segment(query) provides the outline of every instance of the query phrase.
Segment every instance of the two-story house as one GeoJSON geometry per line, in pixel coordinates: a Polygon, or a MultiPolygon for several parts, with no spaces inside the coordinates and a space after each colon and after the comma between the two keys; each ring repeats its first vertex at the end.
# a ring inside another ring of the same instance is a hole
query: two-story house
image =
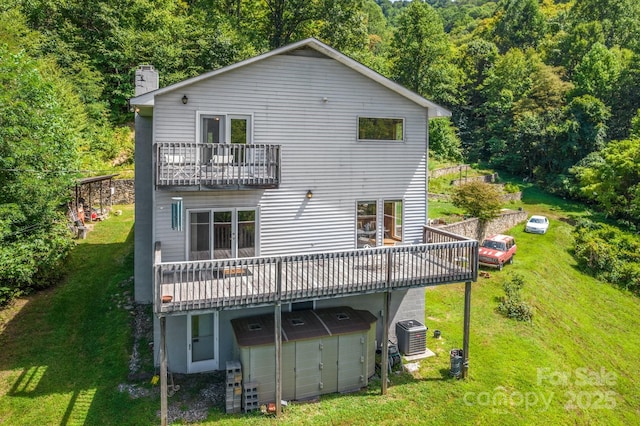
{"type": "MultiPolygon", "coordinates": [[[[135,301],[154,304],[156,348],[166,348],[165,360],[172,372],[191,373],[224,369],[227,361],[250,358],[244,351],[265,344],[274,348],[251,356],[269,358],[279,378],[287,367],[295,377],[304,358],[294,356],[282,366],[282,344],[319,335],[287,332],[287,326],[319,327],[324,338],[338,334],[327,324],[345,319],[365,334],[362,363],[370,363],[372,350],[384,348],[398,320],[425,320],[425,286],[451,283],[477,280],[477,241],[427,229],[427,174],[429,118],[451,115],[446,109],[406,89],[315,39],[307,39],[205,74],[157,90],[158,76],[149,65],[141,68],[136,81],[142,92],[130,101],[136,112],[135,301]],[[253,332],[263,335],[267,331],[267,341],[251,337],[253,332]]],[[[323,357],[322,365],[339,365],[344,375],[349,365],[338,350],[323,357]]],[[[276,383],[262,385],[274,399],[290,391],[276,383]]],[[[365,384],[372,371],[366,366],[347,387],[365,384]]],[[[257,380],[251,365],[243,365],[245,378],[257,380]]],[[[316,383],[317,394],[340,389],[316,383]]]]}

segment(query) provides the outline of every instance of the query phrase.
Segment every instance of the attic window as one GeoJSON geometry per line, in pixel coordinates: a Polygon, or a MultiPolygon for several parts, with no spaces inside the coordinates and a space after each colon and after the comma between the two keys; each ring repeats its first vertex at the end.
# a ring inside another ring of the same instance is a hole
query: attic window
{"type": "Polygon", "coordinates": [[[381,141],[393,141],[402,142],[404,139],[404,119],[400,118],[366,117],[358,117],[358,140],[381,141]]]}
{"type": "Polygon", "coordinates": [[[258,323],[252,323],[248,325],[249,332],[250,331],[257,331],[262,330],[262,326],[258,323]]]}
{"type": "Polygon", "coordinates": [[[304,322],[302,318],[292,318],[290,321],[293,326],[300,326],[304,325],[304,322]]]}
{"type": "Polygon", "coordinates": [[[348,320],[349,318],[349,316],[345,313],[337,313],[336,316],[337,320],[341,321],[344,320],[348,320]]]}

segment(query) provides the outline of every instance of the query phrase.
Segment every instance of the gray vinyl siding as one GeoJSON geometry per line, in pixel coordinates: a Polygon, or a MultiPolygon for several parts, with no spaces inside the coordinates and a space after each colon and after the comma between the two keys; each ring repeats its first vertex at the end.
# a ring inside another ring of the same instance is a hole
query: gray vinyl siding
{"type": "Polygon", "coordinates": [[[135,214],[136,218],[134,240],[135,252],[134,256],[135,260],[134,264],[135,300],[139,303],[151,303],[152,299],[153,281],[152,267],[153,263],[153,243],[152,202],[153,198],[152,153],[152,118],[136,114],[135,120],[136,124],[135,158],[137,170],[135,184],[136,201],[135,206],[135,214]]]}
{"type": "Polygon", "coordinates": [[[422,226],[426,221],[426,154],[427,110],[332,59],[279,55],[156,97],[154,112],[154,134],[156,142],[181,141],[196,141],[196,111],[232,114],[252,114],[253,142],[282,145],[281,185],[278,189],[267,190],[191,192],[179,194],[165,191],[156,192],[154,241],[162,241],[162,261],[185,260],[186,227],[183,232],[172,231],[170,225],[171,196],[183,195],[185,209],[210,208],[259,207],[259,255],[265,255],[349,249],[355,248],[355,217],[357,200],[378,200],[381,215],[383,200],[404,200],[404,241],[421,241],[422,226]],[[403,142],[357,141],[357,116],[404,118],[405,138],[403,142]],[[305,199],[306,190],[313,190],[313,199],[305,199]],[[186,106],[181,101],[183,94],[190,98],[186,106]]]}

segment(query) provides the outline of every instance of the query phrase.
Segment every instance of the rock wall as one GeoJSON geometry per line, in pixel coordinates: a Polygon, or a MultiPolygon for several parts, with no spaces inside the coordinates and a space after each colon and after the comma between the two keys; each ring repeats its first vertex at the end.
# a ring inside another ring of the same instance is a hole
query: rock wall
{"type": "Polygon", "coordinates": [[[450,174],[466,172],[470,169],[470,166],[466,164],[461,164],[463,165],[458,165],[439,169],[433,170],[429,172],[429,177],[434,178],[450,174]]]}
{"type": "Polygon", "coordinates": [[[478,176],[470,177],[466,177],[459,179],[455,179],[451,181],[451,184],[455,186],[463,184],[469,182],[478,181],[488,183],[495,183],[498,179],[498,173],[492,173],[494,174],[478,176]]]}
{"type": "Polygon", "coordinates": [[[113,179],[110,186],[108,181],[98,182],[81,186],[79,194],[79,198],[84,198],[87,204],[91,198],[94,207],[98,205],[100,201],[100,197],[102,194],[102,200],[105,206],[120,204],[131,204],[135,203],[134,179],[113,179]],[[111,187],[113,187],[113,196],[111,193],[111,187]]]}
{"type": "Polygon", "coordinates": [[[473,218],[447,225],[431,225],[440,229],[480,241],[489,235],[506,232],[509,229],[527,220],[528,214],[526,211],[506,211],[497,218],[490,221],[482,227],[478,218],[473,218]]]}
{"type": "Polygon", "coordinates": [[[115,189],[113,204],[134,204],[135,200],[134,179],[118,179],[113,181],[115,189]]]}

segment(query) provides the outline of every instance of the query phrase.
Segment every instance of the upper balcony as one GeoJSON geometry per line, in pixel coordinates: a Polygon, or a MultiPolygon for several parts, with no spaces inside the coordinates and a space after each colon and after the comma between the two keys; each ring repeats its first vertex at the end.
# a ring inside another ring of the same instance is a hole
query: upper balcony
{"type": "Polygon", "coordinates": [[[156,186],[162,188],[188,190],[243,189],[272,188],[277,188],[280,181],[281,145],[250,144],[232,144],[177,142],[163,142],[156,144],[156,186]]]}
{"type": "Polygon", "coordinates": [[[176,262],[161,262],[160,243],[156,243],[155,265],[154,308],[157,313],[167,314],[202,309],[228,309],[340,297],[352,295],[382,292],[451,283],[476,281],[478,269],[478,241],[426,227],[425,237],[429,244],[406,245],[333,252],[268,257],[176,262]]]}

